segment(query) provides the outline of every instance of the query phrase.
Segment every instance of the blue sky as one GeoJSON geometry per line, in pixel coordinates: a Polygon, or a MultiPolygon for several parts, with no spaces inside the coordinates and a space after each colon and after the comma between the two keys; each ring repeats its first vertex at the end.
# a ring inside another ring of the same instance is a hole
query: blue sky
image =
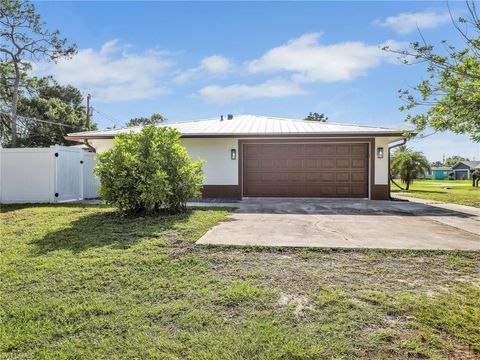
{"type": "MultiPolygon", "coordinates": [[[[416,26],[420,27],[427,40],[437,44],[443,38],[460,45],[460,40],[453,30],[443,2],[184,2],[176,3],[154,2],[36,2],[37,9],[50,28],[57,28],[72,42],[77,44],[79,52],[73,59],[55,65],[41,64],[36,71],[51,74],[61,82],[73,84],[93,97],[94,119],[101,128],[122,125],[132,117],[148,116],[155,112],[163,114],[171,121],[197,119],[231,113],[257,114],[297,118],[302,118],[311,111],[326,113],[331,122],[407,127],[403,122],[405,114],[397,110],[401,104],[396,90],[414,85],[426,77],[424,66],[402,66],[392,55],[378,50],[384,44],[401,47],[419,38],[416,26]]],[[[466,136],[444,133],[411,142],[411,146],[426,153],[431,161],[454,154],[480,159],[480,145],[471,143],[466,136]]],[[[464,3],[452,3],[455,14],[462,14],[464,3]]]]}

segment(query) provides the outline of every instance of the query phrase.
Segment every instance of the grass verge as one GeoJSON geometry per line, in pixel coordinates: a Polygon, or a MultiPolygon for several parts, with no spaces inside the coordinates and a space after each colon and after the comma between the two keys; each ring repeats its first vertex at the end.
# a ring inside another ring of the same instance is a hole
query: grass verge
{"type": "Polygon", "coordinates": [[[480,354],[480,254],[473,252],[444,252],[272,249],[205,247],[195,246],[194,241],[218,222],[228,220],[228,209],[195,210],[188,214],[175,216],[122,218],[110,207],[78,205],[5,206],[1,213],[0,357],[8,359],[33,358],[77,359],[132,358],[157,359],[234,359],[247,358],[270,359],[357,358],[478,358],[480,354]]]}
{"type": "Polygon", "coordinates": [[[441,181],[437,180],[416,180],[411,186],[408,191],[400,190],[392,184],[391,188],[393,192],[401,195],[429,200],[433,200],[476,207],[480,208],[480,188],[472,187],[472,182],[468,180],[459,180],[453,181],[445,180],[441,181]]]}

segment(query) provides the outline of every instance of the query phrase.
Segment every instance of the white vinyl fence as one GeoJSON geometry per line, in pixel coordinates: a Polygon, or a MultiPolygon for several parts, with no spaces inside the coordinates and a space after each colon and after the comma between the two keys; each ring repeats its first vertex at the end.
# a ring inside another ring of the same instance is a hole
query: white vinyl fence
{"type": "Polygon", "coordinates": [[[86,152],[82,149],[57,145],[49,148],[26,148],[0,149],[0,203],[60,202],[96,198],[99,182],[93,173],[93,168],[96,163],[95,154],[86,152]]]}

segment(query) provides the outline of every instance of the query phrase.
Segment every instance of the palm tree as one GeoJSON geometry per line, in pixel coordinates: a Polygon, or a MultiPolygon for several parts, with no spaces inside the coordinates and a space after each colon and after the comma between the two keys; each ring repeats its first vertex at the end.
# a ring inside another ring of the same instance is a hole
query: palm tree
{"type": "Polygon", "coordinates": [[[401,180],[406,186],[406,190],[409,190],[410,186],[416,178],[430,170],[430,166],[428,161],[422,152],[412,151],[403,144],[392,156],[391,162],[392,176],[399,176],[401,180]]]}

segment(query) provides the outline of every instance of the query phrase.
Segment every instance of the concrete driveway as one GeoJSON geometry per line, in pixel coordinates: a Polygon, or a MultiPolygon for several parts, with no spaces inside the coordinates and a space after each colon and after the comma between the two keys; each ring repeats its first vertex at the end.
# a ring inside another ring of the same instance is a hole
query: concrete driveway
{"type": "Polygon", "coordinates": [[[258,198],[241,200],[237,205],[237,210],[232,214],[233,221],[220,223],[196,242],[200,244],[306,247],[364,248],[409,249],[480,250],[480,209],[450,204],[431,204],[418,202],[323,199],[285,199],[258,198]]]}

